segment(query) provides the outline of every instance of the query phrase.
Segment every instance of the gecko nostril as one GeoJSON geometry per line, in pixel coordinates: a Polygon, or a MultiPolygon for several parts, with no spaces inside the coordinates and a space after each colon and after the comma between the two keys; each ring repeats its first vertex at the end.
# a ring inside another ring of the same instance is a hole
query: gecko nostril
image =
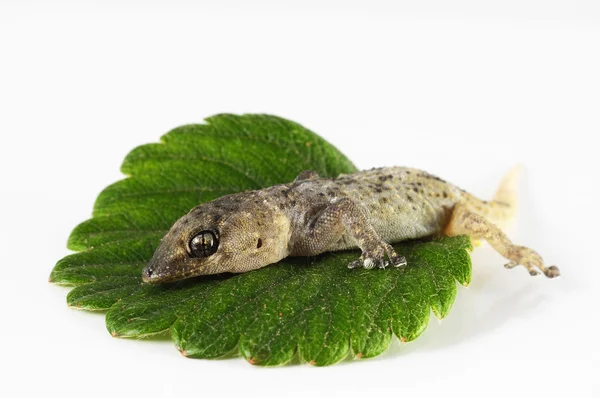
{"type": "Polygon", "coordinates": [[[153,274],[153,269],[152,271],[149,267],[143,269],[141,277],[143,282],[150,282],[152,278],[151,277],[153,274]]]}

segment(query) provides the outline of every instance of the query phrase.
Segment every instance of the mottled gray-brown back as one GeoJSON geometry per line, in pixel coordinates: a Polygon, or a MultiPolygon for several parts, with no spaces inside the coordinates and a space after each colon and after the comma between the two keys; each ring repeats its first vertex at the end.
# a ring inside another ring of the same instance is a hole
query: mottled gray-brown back
{"type": "MultiPolygon", "coordinates": [[[[340,176],[334,179],[315,178],[297,185],[294,190],[301,196],[310,197],[312,202],[317,205],[321,198],[328,203],[347,196],[360,205],[378,235],[387,242],[394,242],[433,235],[442,231],[455,204],[461,199],[462,191],[456,187],[426,172],[416,169],[401,167],[390,167],[386,168],[378,168],[340,176]]],[[[338,250],[356,247],[354,240],[346,235],[330,250],[338,250]]]]}

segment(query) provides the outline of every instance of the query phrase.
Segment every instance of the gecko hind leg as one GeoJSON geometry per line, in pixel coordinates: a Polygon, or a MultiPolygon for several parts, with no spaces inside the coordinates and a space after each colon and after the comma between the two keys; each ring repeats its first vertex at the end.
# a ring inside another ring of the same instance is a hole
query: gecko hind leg
{"type": "Polygon", "coordinates": [[[524,266],[532,276],[538,275],[540,271],[549,278],[553,278],[560,275],[559,269],[555,266],[547,267],[539,254],[530,248],[513,244],[502,230],[479,214],[470,210],[465,204],[457,204],[453,210],[452,217],[444,233],[451,236],[466,234],[473,239],[484,239],[500,254],[510,261],[505,267],[510,269],[520,265],[524,266]]]}

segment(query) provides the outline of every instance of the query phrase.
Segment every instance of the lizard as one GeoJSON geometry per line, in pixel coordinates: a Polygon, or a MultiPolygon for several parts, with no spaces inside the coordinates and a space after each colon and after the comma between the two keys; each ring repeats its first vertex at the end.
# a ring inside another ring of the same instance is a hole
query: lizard
{"type": "Polygon", "coordinates": [[[196,276],[223,273],[243,273],[275,263],[289,256],[314,256],[325,252],[359,248],[363,252],[358,259],[348,264],[349,268],[371,268],[402,267],[407,264],[405,257],[395,251],[391,243],[441,234],[451,236],[466,234],[475,240],[485,240],[500,254],[510,261],[504,266],[510,269],[522,264],[531,275],[543,274],[551,279],[561,274],[557,266],[546,266],[541,256],[530,248],[513,244],[499,225],[511,218],[515,214],[516,200],[515,180],[518,172],[515,168],[505,176],[492,201],[484,201],[450,183],[424,171],[405,167],[386,167],[340,175],[335,178],[324,178],[309,170],[301,172],[293,182],[256,190],[227,195],[196,206],[176,222],[161,240],[152,258],[142,272],[142,281],[149,283],[172,282],[196,276]]]}

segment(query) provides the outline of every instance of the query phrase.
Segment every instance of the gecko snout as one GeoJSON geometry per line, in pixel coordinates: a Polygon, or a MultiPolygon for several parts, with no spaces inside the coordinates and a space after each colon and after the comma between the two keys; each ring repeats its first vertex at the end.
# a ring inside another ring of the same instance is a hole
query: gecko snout
{"type": "Polygon", "coordinates": [[[163,240],[141,273],[142,281],[146,283],[156,284],[154,283],[170,282],[189,277],[193,259],[186,259],[185,249],[173,248],[169,246],[169,241],[163,240]]]}
{"type": "Polygon", "coordinates": [[[146,266],[142,271],[142,281],[145,283],[157,283],[161,280],[161,276],[164,272],[161,269],[160,263],[166,262],[163,256],[157,256],[156,255],[148,262],[146,266]]]}
{"type": "Polygon", "coordinates": [[[152,277],[154,273],[152,269],[148,266],[147,266],[143,269],[142,274],[142,281],[146,283],[148,283],[152,282],[152,277]]]}

